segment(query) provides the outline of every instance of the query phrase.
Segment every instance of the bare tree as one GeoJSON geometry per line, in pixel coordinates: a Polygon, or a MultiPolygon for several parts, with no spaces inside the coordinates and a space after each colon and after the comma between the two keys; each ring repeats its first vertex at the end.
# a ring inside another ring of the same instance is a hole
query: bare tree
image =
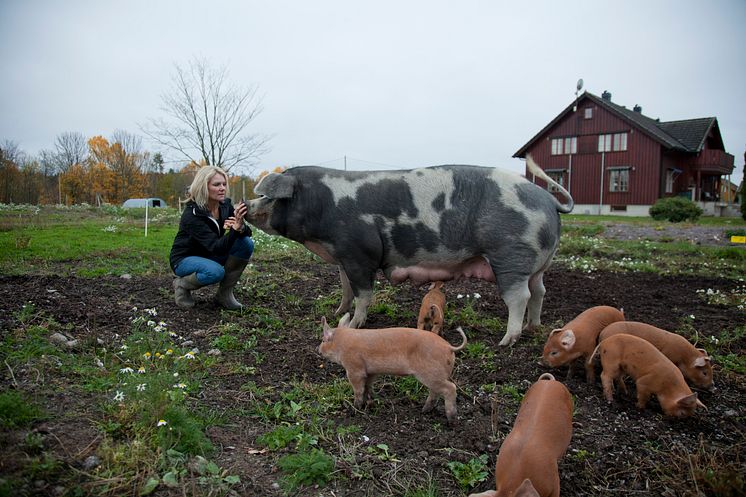
{"type": "Polygon", "coordinates": [[[196,163],[203,161],[207,164],[220,166],[229,171],[236,166],[251,168],[262,155],[267,152],[268,137],[249,132],[249,126],[262,111],[261,98],[257,96],[257,85],[243,88],[229,84],[227,68],[214,69],[205,59],[194,58],[186,69],[176,64],[170,91],[162,95],[162,110],[168,118],[151,119],[141,130],[157,143],[196,163]]]}
{"type": "Polygon", "coordinates": [[[64,173],[71,167],[76,164],[82,164],[86,161],[88,154],[88,145],[85,136],[79,132],[64,132],[57,136],[55,141],[56,157],[56,164],[59,171],[64,173]]]}

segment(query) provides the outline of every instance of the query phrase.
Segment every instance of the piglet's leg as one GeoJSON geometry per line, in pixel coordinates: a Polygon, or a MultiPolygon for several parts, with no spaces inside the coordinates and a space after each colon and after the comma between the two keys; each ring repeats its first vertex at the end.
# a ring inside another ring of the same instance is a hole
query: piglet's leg
{"type": "Polygon", "coordinates": [[[373,384],[375,380],[376,376],[374,375],[369,375],[366,380],[365,383],[364,402],[365,400],[366,405],[371,405],[373,402],[373,384]]]}
{"type": "Polygon", "coordinates": [[[595,384],[595,366],[594,362],[588,363],[585,357],[582,357],[583,362],[585,367],[586,375],[586,379],[587,383],[591,384],[595,384]]]}
{"type": "Polygon", "coordinates": [[[614,377],[604,367],[604,370],[601,374],[601,382],[603,387],[603,391],[606,399],[609,404],[613,401],[613,387],[614,377]]]}
{"type": "Polygon", "coordinates": [[[364,407],[365,397],[365,390],[367,378],[365,373],[361,372],[348,370],[347,375],[353,389],[354,395],[354,404],[356,408],[361,409],[364,407]]]}
{"type": "Polygon", "coordinates": [[[652,394],[644,385],[641,387],[638,382],[637,389],[637,407],[644,410],[652,394]]]}

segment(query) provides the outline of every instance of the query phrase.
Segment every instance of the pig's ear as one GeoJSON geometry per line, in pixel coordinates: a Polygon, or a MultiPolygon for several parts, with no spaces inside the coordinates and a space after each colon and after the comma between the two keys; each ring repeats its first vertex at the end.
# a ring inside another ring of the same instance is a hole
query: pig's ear
{"type": "Polygon", "coordinates": [[[338,324],[339,329],[340,328],[347,328],[349,325],[351,320],[349,312],[343,315],[338,324]]]}
{"type": "Polygon", "coordinates": [[[698,367],[705,367],[709,361],[709,357],[705,356],[701,356],[696,358],[693,362],[693,367],[697,368],[698,367]]]}
{"type": "Polygon", "coordinates": [[[556,334],[557,333],[563,331],[562,327],[557,329],[553,329],[550,333],[548,337],[549,338],[556,334]]]}
{"type": "Polygon", "coordinates": [[[324,329],[323,333],[322,342],[328,342],[332,340],[334,333],[334,329],[327,326],[324,329]]]}
{"type": "Polygon", "coordinates": [[[265,196],[272,199],[292,198],[296,181],[294,177],[289,175],[276,173],[270,173],[262,178],[256,185],[254,188],[254,192],[260,196],[265,196]]]}
{"type": "Polygon", "coordinates": [[[527,478],[523,480],[521,485],[517,488],[513,494],[514,497],[540,497],[540,495],[535,488],[530,480],[527,478]]]}
{"type": "Polygon", "coordinates": [[[568,329],[562,334],[560,343],[563,348],[567,350],[571,349],[574,345],[576,341],[576,337],[572,329],[568,329]]]}
{"type": "Polygon", "coordinates": [[[691,394],[692,395],[682,397],[677,400],[677,404],[683,408],[687,409],[691,409],[696,406],[698,401],[696,392],[691,394]]]}
{"type": "Polygon", "coordinates": [[[701,354],[693,363],[694,367],[704,367],[706,364],[711,363],[711,358],[706,350],[702,348],[698,348],[697,351],[701,354]]]}

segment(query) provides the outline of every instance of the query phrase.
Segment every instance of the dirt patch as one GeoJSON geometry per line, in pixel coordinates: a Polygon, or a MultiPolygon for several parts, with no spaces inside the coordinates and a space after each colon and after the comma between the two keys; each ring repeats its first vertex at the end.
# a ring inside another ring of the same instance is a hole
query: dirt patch
{"type": "MultiPolygon", "coordinates": [[[[519,402],[500,390],[507,385],[521,393],[547,369],[537,363],[547,333],[593,305],[610,305],[623,308],[628,318],[668,329],[679,329],[686,323],[702,343],[725,335],[746,322],[746,314],[734,306],[710,305],[697,290],[713,289],[727,294],[740,283],[717,278],[667,277],[643,273],[569,272],[556,265],[545,277],[547,292],[542,316],[545,327],[534,333],[525,333],[512,349],[497,347],[502,336],[475,325],[466,329],[471,341],[479,341],[496,354],[488,366],[479,358],[458,354],[454,380],[459,387],[459,425],[447,428],[442,404],[427,416],[421,413],[422,402],[400,394],[385,377],[376,382],[376,405],[363,413],[348,405],[330,420],[336,426],[359,425],[361,450],[384,442],[400,463],[387,462],[370,456],[370,476],[361,479],[343,458],[337,458],[338,477],[326,488],[303,490],[302,495],[370,496],[403,495],[403,478],[430,475],[442,496],[464,496],[446,465],[452,461],[465,462],[481,454],[489,454],[490,477],[471,491],[482,491],[492,487],[495,456],[514,421],[519,402]]],[[[569,387],[575,399],[574,432],[569,451],[560,463],[562,495],[585,496],[673,496],[696,495],[692,476],[697,460],[720,460],[724,471],[734,467],[746,473],[744,425],[746,384],[744,376],[726,372],[716,365],[717,392],[699,394],[709,409],[687,420],[674,421],[663,418],[655,401],[645,411],[637,411],[632,398],[619,398],[607,406],[599,385],[587,385],[581,375],[565,380],[565,370],[551,371],[569,387]]],[[[259,364],[252,355],[225,354],[204,383],[202,392],[193,403],[233,413],[236,407],[252,402],[251,395],[239,388],[248,381],[274,389],[278,397],[293,382],[325,383],[344,376],[344,369],[322,359],[317,353],[321,328],[314,301],[339,290],[336,271],[330,266],[292,262],[295,282],[289,286],[284,278],[289,261],[255,261],[256,284],[240,290],[241,300],[270,309],[283,308],[282,318],[291,325],[279,336],[261,337],[257,346],[265,360],[259,364]],[[256,368],[255,374],[233,372],[224,365],[233,360],[256,368]]],[[[211,349],[211,331],[227,319],[210,301],[214,287],[197,291],[198,307],[186,311],[173,307],[170,277],[85,279],[73,277],[25,276],[0,278],[0,328],[6,334],[18,326],[14,317],[27,302],[68,328],[74,338],[114,345],[129,333],[134,308],[155,308],[171,330],[192,339],[202,352],[211,349]]],[[[101,417],[94,400],[48,378],[36,378],[33,371],[16,371],[13,378],[4,367],[2,381],[6,387],[13,381],[36,396],[56,418],[35,429],[51,434],[59,456],[76,469],[95,449],[99,436],[92,421],[101,417]]],[[[239,495],[281,495],[276,485],[279,475],[274,464],[278,454],[258,451],[257,437],[270,429],[257,419],[231,414],[226,422],[207,431],[217,448],[216,463],[241,477],[239,495]]],[[[449,313],[458,313],[469,301],[479,316],[507,319],[507,310],[493,286],[482,281],[446,284],[449,313]]],[[[415,316],[425,289],[406,286],[391,294],[394,304],[415,316]]],[[[22,455],[15,448],[0,456],[0,471],[10,472],[22,455]]],[[[367,326],[373,328],[400,325],[381,313],[371,313],[367,326]]],[[[17,432],[2,432],[0,443],[8,448],[17,442],[17,432]]],[[[236,314],[228,319],[251,327],[253,316],[236,314]]],[[[732,343],[734,353],[743,354],[746,338],[732,343]]],[[[44,482],[40,495],[53,494],[54,482],[44,482]]],[[[458,334],[450,329],[444,336],[453,343],[459,342],[458,334]]],[[[340,447],[325,447],[329,453],[338,453],[340,447]]],[[[157,495],[171,495],[160,488],[157,495]]]]}

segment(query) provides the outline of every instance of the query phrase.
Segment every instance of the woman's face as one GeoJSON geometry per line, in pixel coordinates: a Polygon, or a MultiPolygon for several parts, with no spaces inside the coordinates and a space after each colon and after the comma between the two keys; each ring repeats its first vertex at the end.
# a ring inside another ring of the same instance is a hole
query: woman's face
{"type": "Polygon", "coordinates": [[[208,184],[208,201],[219,202],[225,199],[226,192],[227,182],[225,177],[219,173],[216,173],[209,179],[208,184]]]}

